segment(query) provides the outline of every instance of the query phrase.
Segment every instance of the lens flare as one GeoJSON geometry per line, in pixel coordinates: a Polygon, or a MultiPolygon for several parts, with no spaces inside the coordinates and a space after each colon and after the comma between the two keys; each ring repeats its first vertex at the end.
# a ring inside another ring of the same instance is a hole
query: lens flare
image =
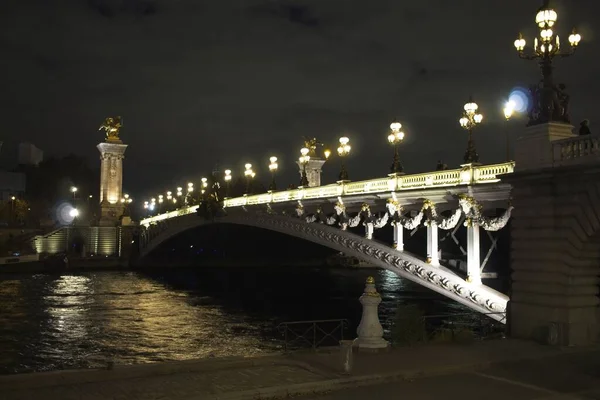
{"type": "Polygon", "coordinates": [[[529,94],[528,90],[520,87],[517,87],[512,90],[507,101],[511,102],[514,107],[514,110],[520,113],[527,112],[530,103],[529,94]]]}

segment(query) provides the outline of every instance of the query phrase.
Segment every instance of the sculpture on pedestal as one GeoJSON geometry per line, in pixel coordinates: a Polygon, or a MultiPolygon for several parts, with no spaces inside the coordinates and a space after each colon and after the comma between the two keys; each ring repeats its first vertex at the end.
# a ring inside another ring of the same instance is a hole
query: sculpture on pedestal
{"type": "Polygon", "coordinates": [[[122,197],[122,173],[124,154],[127,147],[120,138],[120,130],[123,126],[121,117],[110,117],[105,120],[98,130],[105,130],[106,134],[105,142],[99,143],[97,147],[101,154],[101,174],[100,185],[101,225],[115,225],[123,214],[124,210],[124,205],[121,201],[122,197]]]}
{"type": "Polygon", "coordinates": [[[381,296],[377,291],[375,285],[375,281],[373,277],[369,277],[366,282],[365,289],[360,299],[363,309],[361,320],[357,330],[358,337],[357,342],[359,348],[374,349],[384,349],[388,347],[389,343],[383,339],[383,329],[380,323],[378,315],[378,307],[381,302],[381,296]]]}

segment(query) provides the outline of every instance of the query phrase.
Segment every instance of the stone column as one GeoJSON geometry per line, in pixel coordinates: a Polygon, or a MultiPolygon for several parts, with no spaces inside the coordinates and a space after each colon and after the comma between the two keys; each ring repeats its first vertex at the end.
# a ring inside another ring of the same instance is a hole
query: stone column
{"type": "Polygon", "coordinates": [[[475,222],[471,222],[467,227],[467,281],[476,284],[481,284],[481,273],[480,264],[481,266],[480,248],[479,225],[475,222]]]}
{"type": "Polygon", "coordinates": [[[373,236],[374,227],[373,223],[365,223],[365,238],[371,240],[373,236]]]}
{"type": "Polygon", "coordinates": [[[359,348],[370,349],[384,349],[389,346],[388,342],[383,339],[383,329],[380,323],[378,315],[378,306],[381,302],[381,297],[375,287],[375,282],[373,277],[369,277],[366,282],[365,290],[359,300],[363,308],[361,320],[357,330],[358,337],[356,341],[359,348]]]}
{"type": "Polygon", "coordinates": [[[397,222],[392,225],[393,231],[394,248],[399,251],[403,251],[404,249],[403,236],[403,227],[400,222],[397,222]]]}
{"type": "MultiPolygon", "coordinates": [[[[306,166],[306,170],[307,178],[309,183],[308,187],[316,187],[321,186],[321,180],[322,166],[327,161],[316,157],[311,157],[306,166]]],[[[302,177],[303,170],[303,166],[297,161],[299,168],[300,177],[302,177]]]]}
{"type": "Polygon", "coordinates": [[[117,223],[119,217],[123,214],[124,206],[120,201],[122,197],[122,179],[124,154],[127,147],[120,139],[107,139],[105,142],[98,144],[97,148],[100,152],[101,165],[100,192],[101,217],[100,221],[101,225],[113,225],[117,223]]]}
{"type": "Polygon", "coordinates": [[[429,225],[427,225],[427,258],[429,263],[434,266],[439,266],[438,233],[438,229],[436,221],[431,220],[429,225]]]}

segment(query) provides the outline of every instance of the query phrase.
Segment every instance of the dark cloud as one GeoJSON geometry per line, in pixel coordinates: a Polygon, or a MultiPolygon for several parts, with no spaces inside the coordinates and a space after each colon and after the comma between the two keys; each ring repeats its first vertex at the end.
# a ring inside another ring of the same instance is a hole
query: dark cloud
{"type": "MultiPolygon", "coordinates": [[[[96,129],[107,115],[124,115],[123,139],[128,143],[125,178],[128,191],[156,190],[206,174],[217,161],[239,173],[244,162],[254,162],[260,177],[265,175],[269,154],[280,156],[283,182],[297,182],[296,160],[303,135],[316,136],[333,146],[338,136],[348,133],[354,146],[348,165],[354,180],[386,174],[391,158],[386,129],[395,116],[406,126],[406,140],[401,149],[405,170],[416,173],[433,168],[439,157],[452,166],[460,164],[467,138],[457,122],[464,103],[472,93],[484,114],[485,122],[475,135],[483,162],[503,161],[505,124],[501,114],[501,103],[513,87],[537,81],[539,72],[535,63],[519,60],[511,44],[520,30],[532,39],[537,1],[507,0],[500,2],[430,0],[418,2],[390,0],[357,1],[349,0],[217,1],[183,0],[128,1],[12,1],[0,2],[0,74],[3,156],[12,143],[29,140],[51,154],[80,152],[97,161],[96,143],[103,137],[96,129]]],[[[574,123],[589,117],[594,131],[595,96],[599,85],[596,71],[598,48],[590,18],[600,7],[594,0],[556,4],[560,14],[559,30],[566,35],[574,25],[583,26],[584,42],[574,58],[557,60],[556,75],[570,90],[574,123]]],[[[324,174],[333,181],[338,167],[333,159],[324,174]]],[[[514,135],[525,124],[522,120],[513,122],[514,135]]]]}

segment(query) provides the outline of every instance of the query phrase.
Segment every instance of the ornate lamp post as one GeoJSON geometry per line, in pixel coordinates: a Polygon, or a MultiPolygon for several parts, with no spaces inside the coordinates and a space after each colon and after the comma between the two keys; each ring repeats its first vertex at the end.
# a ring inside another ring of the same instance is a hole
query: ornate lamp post
{"type": "Polygon", "coordinates": [[[74,202],[76,198],[76,194],[78,190],[78,188],[74,186],[73,185],[70,189],[70,190],[72,194],[72,195],[74,202]]]}
{"type": "Polygon", "coordinates": [[[504,116],[507,123],[506,130],[506,160],[509,161],[510,159],[510,149],[509,132],[509,128],[508,123],[513,114],[515,110],[515,105],[513,101],[507,101],[503,109],[504,116]]]}
{"type": "Polygon", "coordinates": [[[459,119],[460,126],[468,131],[469,137],[468,142],[467,149],[464,156],[464,160],[466,164],[474,163],[478,163],[479,157],[476,151],[473,139],[472,138],[472,131],[477,125],[481,123],[483,118],[482,114],[478,113],[477,114],[478,106],[475,102],[474,104],[472,96],[464,107],[463,117],[459,119]]]}
{"type": "Polygon", "coordinates": [[[271,173],[272,178],[271,182],[269,186],[269,191],[275,191],[276,187],[275,174],[278,168],[277,157],[273,156],[268,160],[270,160],[269,169],[271,173]]]}
{"type": "Polygon", "coordinates": [[[582,37],[574,29],[568,39],[571,46],[570,50],[565,52],[561,51],[561,45],[559,37],[553,30],[558,19],[558,13],[549,6],[549,0],[545,0],[536,15],[535,22],[539,29],[539,38],[534,39],[533,51],[527,55],[524,50],[526,42],[521,33],[514,43],[520,57],[529,60],[538,60],[542,75],[541,85],[537,84],[530,86],[532,105],[529,111],[529,125],[536,125],[554,121],[559,122],[569,123],[568,107],[569,97],[565,92],[565,84],[556,86],[553,79],[553,67],[552,62],[555,56],[566,57],[573,55],[582,37]]]}
{"type": "Polygon", "coordinates": [[[391,132],[388,136],[388,142],[394,146],[394,154],[393,163],[391,167],[391,173],[395,175],[403,174],[403,167],[400,161],[399,157],[398,146],[403,140],[405,135],[403,131],[401,131],[402,125],[395,120],[390,126],[391,132]]]}
{"type": "Polygon", "coordinates": [[[339,181],[348,181],[348,174],[345,167],[345,157],[348,156],[351,150],[351,146],[349,144],[349,137],[340,137],[339,140],[340,145],[337,149],[338,154],[341,159],[341,171],[339,175],[339,181]]]}
{"type": "Polygon", "coordinates": [[[159,215],[162,211],[162,204],[164,200],[163,199],[163,195],[161,194],[162,195],[158,195],[159,211],[158,209],[159,215]]]}
{"type": "Polygon", "coordinates": [[[299,158],[299,163],[302,167],[302,173],[301,177],[300,186],[304,188],[309,186],[309,182],[306,171],[306,166],[310,160],[309,149],[305,147],[300,150],[301,154],[299,158]]]}
{"type": "Polygon", "coordinates": [[[192,199],[193,194],[192,194],[194,190],[194,186],[192,182],[189,182],[187,185],[187,191],[185,199],[185,203],[188,205],[192,203],[193,197],[192,199]]]}
{"type": "Polygon", "coordinates": [[[182,192],[183,188],[181,187],[177,187],[177,191],[176,193],[177,197],[181,197],[182,196],[182,192]]]}
{"type": "Polygon", "coordinates": [[[201,189],[200,191],[203,201],[206,197],[206,191],[208,186],[208,182],[207,178],[203,177],[201,179],[201,189]]]}
{"type": "Polygon", "coordinates": [[[224,171],[225,177],[224,175],[224,179],[226,186],[226,192],[225,196],[226,198],[229,197],[230,183],[232,179],[231,170],[227,169],[224,171]]]}
{"type": "Polygon", "coordinates": [[[251,184],[252,179],[255,177],[255,173],[252,169],[252,165],[250,163],[246,163],[245,165],[245,169],[244,174],[246,178],[247,182],[246,190],[246,194],[250,194],[251,184]]]}
{"type": "Polygon", "coordinates": [[[129,216],[129,204],[131,204],[133,200],[130,198],[129,194],[124,194],[123,198],[121,198],[121,202],[124,206],[124,214],[125,216],[129,216]]]}

